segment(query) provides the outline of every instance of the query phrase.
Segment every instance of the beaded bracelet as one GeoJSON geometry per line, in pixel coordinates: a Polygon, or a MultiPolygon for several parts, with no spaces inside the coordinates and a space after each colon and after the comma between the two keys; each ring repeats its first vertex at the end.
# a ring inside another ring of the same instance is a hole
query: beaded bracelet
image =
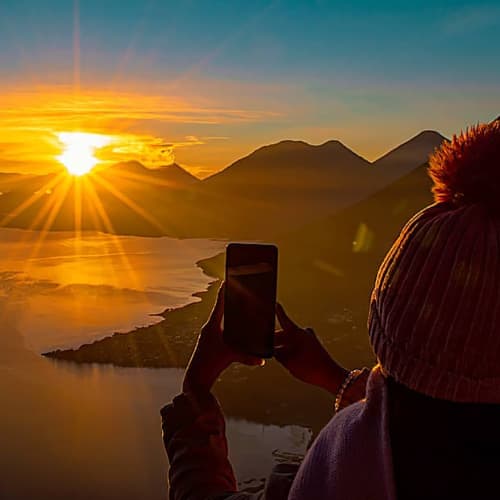
{"type": "Polygon", "coordinates": [[[335,399],[334,408],[336,414],[340,409],[341,402],[343,397],[346,390],[366,369],[352,369],[349,373],[344,380],[336,395],[335,399]]]}

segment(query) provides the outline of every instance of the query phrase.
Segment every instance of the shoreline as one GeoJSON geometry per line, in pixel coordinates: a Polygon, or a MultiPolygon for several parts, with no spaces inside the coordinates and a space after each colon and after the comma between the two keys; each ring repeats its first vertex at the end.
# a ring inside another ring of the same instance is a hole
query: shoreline
{"type": "Polygon", "coordinates": [[[57,349],[41,353],[46,358],[82,363],[110,364],[122,367],[179,368],[186,367],[199,331],[210,311],[222,278],[218,271],[223,260],[224,253],[219,253],[214,256],[199,260],[195,264],[207,276],[214,279],[205,290],[195,292],[190,296],[199,298],[199,301],[190,303],[178,308],[167,308],[163,311],[151,315],[163,318],[158,322],[147,326],[137,327],[132,330],[122,333],[116,332],[112,334],[77,347],[66,349],[57,349]],[[168,335],[169,342],[162,337],[168,335]]]}
{"type": "MultiPolygon", "coordinates": [[[[191,355],[201,327],[206,321],[212,309],[224,272],[224,252],[196,262],[206,275],[215,280],[208,285],[207,290],[193,293],[201,300],[175,309],[167,309],[159,315],[164,318],[159,322],[147,327],[140,327],[127,333],[117,333],[74,349],[52,351],[41,354],[56,363],[72,363],[76,365],[109,365],[128,368],[185,368],[191,355]]],[[[267,360],[265,367],[249,367],[235,363],[224,373],[215,386],[214,392],[221,402],[226,415],[264,424],[283,425],[298,425],[319,431],[332,415],[332,396],[317,388],[309,386],[294,379],[274,360],[267,360]]]]}

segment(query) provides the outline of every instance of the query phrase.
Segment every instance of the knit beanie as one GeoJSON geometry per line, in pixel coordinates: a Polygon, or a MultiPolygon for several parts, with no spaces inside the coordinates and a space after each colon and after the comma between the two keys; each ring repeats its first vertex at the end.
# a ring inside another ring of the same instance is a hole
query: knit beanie
{"type": "Polygon", "coordinates": [[[372,346],[385,372],[400,383],[422,394],[450,401],[500,404],[500,121],[489,124],[477,125],[446,142],[431,156],[429,173],[434,182],[435,203],[416,214],[405,226],[380,267],[371,299],[368,326],[372,346]]]}

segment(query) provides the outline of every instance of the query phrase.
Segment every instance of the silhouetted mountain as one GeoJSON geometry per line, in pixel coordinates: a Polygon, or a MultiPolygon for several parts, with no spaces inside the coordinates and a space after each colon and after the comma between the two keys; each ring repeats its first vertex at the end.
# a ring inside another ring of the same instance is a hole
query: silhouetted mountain
{"type": "Polygon", "coordinates": [[[447,139],[437,132],[428,130],[420,133],[411,139],[387,153],[373,163],[377,170],[379,175],[379,179],[385,184],[402,176],[419,166],[427,162],[431,154],[447,139]]]}
{"type": "Polygon", "coordinates": [[[41,229],[47,224],[54,230],[74,230],[76,224],[80,224],[82,229],[93,229],[124,234],[149,235],[169,234],[178,236],[183,235],[179,220],[183,217],[176,211],[186,198],[186,190],[200,181],[176,164],[150,170],[138,162],[126,162],[97,168],[91,174],[80,178],[72,178],[64,172],[35,176],[16,176],[13,181],[10,177],[0,176],[0,219],[2,226],[41,229]],[[79,198],[81,209],[75,212],[75,202],[79,198]],[[25,207],[21,212],[18,207],[25,207]]]}
{"type": "Polygon", "coordinates": [[[187,185],[187,184],[196,183],[200,182],[200,179],[190,173],[179,165],[175,163],[172,164],[161,166],[156,171],[162,178],[170,182],[175,182],[179,184],[183,183],[187,185]]]}
{"type": "Polygon", "coordinates": [[[283,230],[303,224],[326,213],[331,213],[338,209],[362,198],[372,189],[372,167],[370,163],[337,141],[330,141],[318,146],[313,146],[301,141],[291,141],[287,140],[260,148],[249,155],[235,162],[222,171],[204,180],[193,193],[197,207],[205,207],[204,214],[192,215],[203,222],[202,231],[212,230],[217,236],[243,238],[268,238],[283,230]]]}
{"type": "Polygon", "coordinates": [[[290,191],[294,194],[305,189],[316,190],[323,190],[327,188],[339,189],[339,185],[346,186],[356,184],[353,180],[360,180],[357,176],[364,176],[371,166],[369,162],[353,152],[338,141],[330,141],[318,146],[314,146],[301,141],[294,141],[286,140],[278,143],[262,147],[245,157],[235,162],[225,169],[204,180],[205,187],[209,190],[253,198],[272,197],[276,196],[276,186],[279,181],[280,196],[284,195],[283,190],[290,191]]]}
{"type": "Polygon", "coordinates": [[[315,324],[325,341],[333,346],[340,360],[349,367],[362,351],[368,360],[370,353],[365,326],[370,295],[380,263],[406,221],[417,212],[432,202],[431,181],[426,172],[427,165],[423,165],[363,200],[330,216],[302,228],[278,241],[280,249],[280,293],[285,304],[295,311],[303,311],[302,316],[296,318],[303,324],[315,324]]]}
{"type": "Polygon", "coordinates": [[[432,183],[427,173],[428,164],[424,164],[408,173],[365,199],[330,216],[308,225],[289,235],[283,242],[294,247],[302,240],[307,240],[311,259],[324,259],[331,263],[345,259],[349,264],[353,255],[358,254],[375,255],[377,259],[385,252],[398,231],[411,215],[432,202],[432,195],[431,191],[432,183]]]}
{"type": "Polygon", "coordinates": [[[251,237],[267,237],[276,235],[280,228],[284,230],[299,226],[324,215],[333,213],[360,200],[427,161],[429,156],[446,139],[437,132],[424,131],[388,153],[372,164],[349,149],[338,141],[330,141],[318,146],[313,146],[301,141],[284,141],[261,148],[234,163],[222,171],[203,181],[203,192],[199,197],[203,206],[213,206],[210,210],[217,221],[206,225],[222,232],[224,236],[251,237]],[[228,205],[234,218],[234,224],[227,218],[228,205]]]}
{"type": "MultiPolygon", "coordinates": [[[[299,324],[314,326],[316,332],[333,356],[346,367],[372,366],[374,361],[366,330],[366,321],[370,294],[378,265],[406,220],[432,201],[429,178],[426,173],[426,166],[421,166],[363,201],[280,239],[279,299],[299,324]]],[[[86,363],[113,363],[123,366],[138,366],[147,367],[186,366],[197,335],[193,334],[205,320],[213,303],[217,286],[198,296],[203,300],[179,310],[164,313],[165,320],[155,325],[137,330],[126,335],[118,334],[77,349],[50,353],[50,357],[86,363]],[[167,342],[170,349],[163,349],[167,342]]],[[[276,363],[270,362],[261,370],[250,374],[243,367],[234,367],[223,376],[216,389],[218,394],[227,404],[226,410],[231,414],[271,423],[287,423],[291,413],[305,425],[321,426],[331,409],[331,402],[325,401],[323,414],[321,395],[307,393],[298,398],[294,396],[299,388],[276,363]],[[261,404],[256,406],[246,391],[241,391],[242,383],[252,391],[258,393],[261,404]],[[315,421],[310,420],[311,408],[322,417],[315,421]],[[273,404],[281,397],[285,402],[281,405],[273,404]]],[[[224,274],[224,254],[202,262],[203,269],[210,275],[222,278],[224,274]]]]}
{"type": "Polygon", "coordinates": [[[97,229],[124,234],[151,235],[165,234],[184,237],[225,237],[235,239],[270,239],[351,205],[365,198],[395,177],[402,175],[439,145],[444,138],[435,132],[424,132],[383,157],[373,165],[336,140],[315,146],[299,141],[285,141],[262,147],[202,182],[175,164],[151,170],[135,160],[96,168],[90,175],[77,179],[55,173],[41,176],[0,176],[0,218],[5,226],[27,228],[50,227],[57,230],[73,230],[76,222],[84,229],[97,229]],[[81,209],[75,212],[76,200],[81,199],[81,209]]]}
{"type": "Polygon", "coordinates": [[[188,172],[176,163],[159,167],[160,168],[151,169],[136,161],[130,161],[126,162],[122,162],[100,169],[100,172],[109,175],[118,175],[133,181],[149,183],[156,186],[161,185],[176,188],[183,187],[200,181],[199,179],[188,172]]]}

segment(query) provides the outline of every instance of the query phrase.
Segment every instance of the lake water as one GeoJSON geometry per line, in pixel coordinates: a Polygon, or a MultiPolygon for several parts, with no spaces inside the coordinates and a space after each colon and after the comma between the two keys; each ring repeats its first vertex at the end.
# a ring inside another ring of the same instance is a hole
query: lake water
{"type": "Polygon", "coordinates": [[[22,303],[23,307],[19,309],[19,326],[28,346],[38,352],[64,347],[74,347],[116,332],[124,332],[162,320],[153,314],[162,312],[168,307],[176,308],[199,299],[192,297],[193,292],[205,290],[210,280],[194,262],[220,252],[224,247],[224,242],[209,240],[180,240],[169,238],[147,238],[109,235],[100,233],[85,233],[82,238],[75,238],[73,233],[47,233],[42,241],[38,232],[18,230],[0,229],[0,294],[9,294],[10,300],[22,303]]]}
{"type": "MultiPolygon", "coordinates": [[[[192,293],[205,289],[210,280],[194,263],[218,253],[225,244],[216,241],[161,238],[118,237],[91,233],[78,240],[68,233],[49,233],[42,242],[39,233],[1,229],[0,234],[0,320],[2,324],[0,356],[0,377],[2,446],[0,484],[0,499],[114,499],[165,499],[167,494],[167,463],[161,441],[159,409],[178,392],[183,370],[126,369],[107,366],[56,363],[40,356],[40,352],[57,347],[74,346],[116,331],[125,331],[157,320],[152,314],[193,301],[192,293]]],[[[267,475],[280,454],[303,454],[311,435],[309,430],[296,426],[268,426],[229,418],[227,430],[232,460],[239,480],[257,482],[267,475]]]]}

